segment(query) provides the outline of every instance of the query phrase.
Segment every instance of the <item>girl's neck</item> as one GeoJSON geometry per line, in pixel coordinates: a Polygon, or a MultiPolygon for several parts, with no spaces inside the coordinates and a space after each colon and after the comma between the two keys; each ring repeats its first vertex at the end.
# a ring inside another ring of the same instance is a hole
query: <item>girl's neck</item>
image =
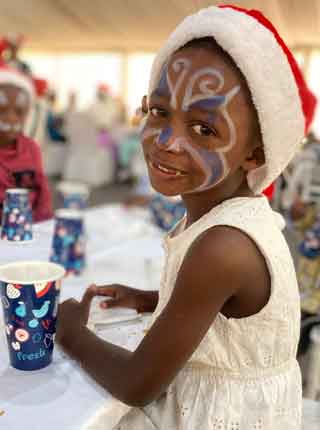
{"type": "Polygon", "coordinates": [[[238,186],[231,186],[225,185],[219,188],[218,186],[211,190],[206,191],[201,193],[193,194],[186,194],[182,196],[183,201],[186,208],[187,214],[187,220],[186,227],[191,225],[212,209],[222,203],[223,201],[238,197],[254,197],[253,193],[248,186],[246,180],[238,186]]]}

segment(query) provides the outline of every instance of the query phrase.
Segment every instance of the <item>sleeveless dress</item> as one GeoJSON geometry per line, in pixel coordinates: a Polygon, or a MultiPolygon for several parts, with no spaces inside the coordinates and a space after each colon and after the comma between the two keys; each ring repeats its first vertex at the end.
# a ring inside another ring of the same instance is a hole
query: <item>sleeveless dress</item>
{"type": "Polygon", "coordinates": [[[297,347],[300,333],[300,301],[294,266],[288,247],[281,231],[282,218],[273,212],[265,196],[253,198],[235,198],[223,202],[185,230],[185,218],[165,240],[166,261],[159,293],[159,301],[153,317],[153,321],[158,317],[170,298],[180,266],[187,251],[194,240],[207,229],[217,225],[229,226],[239,229],[253,240],[265,258],[271,279],[271,295],[265,307],[255,315],[239,319],[227,318],[219,313],[197,349],[164,394],[160,398],[144,408],[131,408],[118,402],[117,407],[107,414],[103,414],[90,429],[139,430],[301,430],[301,415],[302,393],[300,369],[296,360],[297,347]],[[112,416],[116,424],[111,426],[108,417],[112,416]]]}

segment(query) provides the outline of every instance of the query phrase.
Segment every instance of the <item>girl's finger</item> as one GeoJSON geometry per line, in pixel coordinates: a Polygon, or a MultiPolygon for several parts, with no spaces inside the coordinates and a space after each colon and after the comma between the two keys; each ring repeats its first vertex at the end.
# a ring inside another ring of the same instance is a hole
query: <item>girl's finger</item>
{"type": "Polygon", "coordinates": [[[117,307],[126,307],[123,299],[119,299],[119,298],[117,299],[107,300],[100,303],[100,307],[104,309],[107,309],[117,307]]]}
{"type": "Polygon", "coordinates": [[[92,300],[97,294],[98,288],[97,286],[93,284],[86,290],[82,298],[81,303],[84,307],[90,306],[92,300]]]}
{"type": "Polygon", "coordinates": [[[101,286],[97,287],[97,296],[107,296],[111,297],[116,298],[118,291],[118,286],[115,284],[111,284],[113,285],[105,286],[101,286]]]}

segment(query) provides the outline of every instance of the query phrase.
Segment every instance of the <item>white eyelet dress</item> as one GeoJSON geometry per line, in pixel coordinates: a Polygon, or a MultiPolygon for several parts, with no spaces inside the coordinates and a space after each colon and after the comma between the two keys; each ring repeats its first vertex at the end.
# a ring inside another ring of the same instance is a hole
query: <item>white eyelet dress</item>
{"type": "MultiPolygon", "coordinates": [[[[300,301],[294,266],[276,214],[272,211],[265,197],[231,199],[216,207],[184,231],[182,222],[175,232],[165,240],[166,256],[166,264],[160,290],[159,301],[153,320],[160,314],[170,298],[180,266],[187,251],[193,241],[205,230],[218,225],[231,226],[242,231],[254,241],[264,256],[271,276],[271,296],[266,306],[256,315],[240,319],[228,319],[219,313],[198,348],[162,396],[156,401],[144,408],[131,408],[123,406],[123,415],[114,427],[109,427],[107,417],[101,416],[100,426],[90,428],[122,430],[295,430],[301,429],[301,413],[302,395],[300,370],[296,358],[296,354],[300,331],[300,301]]],[[[206,268],[195,267],[195,271],[206,268]]],[[[119,404],[118,415],[121,409],[119,404]]]]}

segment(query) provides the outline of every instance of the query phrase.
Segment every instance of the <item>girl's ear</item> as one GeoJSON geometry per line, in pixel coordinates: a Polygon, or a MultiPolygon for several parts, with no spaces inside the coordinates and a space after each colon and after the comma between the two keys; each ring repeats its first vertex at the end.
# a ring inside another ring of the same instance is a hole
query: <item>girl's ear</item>
{"type": "Polygon", "coordinates": [[[262,145],[260,144],[256,146],[249,152],[242,165],[243,169],[247,172],[248,172],[257,168],[265,164],[265,156],[262,145]]]}
{"type": "Polygon", "coordinates": [[[147,114],[148,112],[148,106],[147,97],[145,94],[142,98],[141,106],[143,114],[147,114]]]}

